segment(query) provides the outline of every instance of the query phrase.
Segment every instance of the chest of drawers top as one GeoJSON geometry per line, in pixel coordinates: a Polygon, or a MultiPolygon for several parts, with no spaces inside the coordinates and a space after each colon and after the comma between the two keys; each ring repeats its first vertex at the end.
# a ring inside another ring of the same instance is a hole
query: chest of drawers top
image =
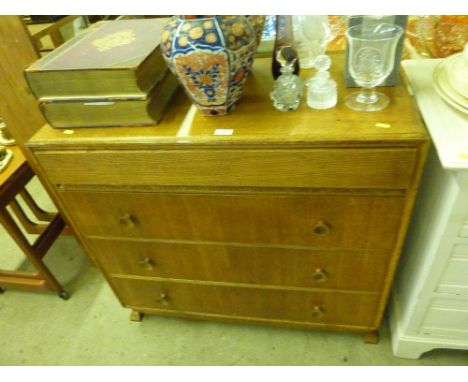
{"type": "MultiPolygon", "coordinates": [[[[45,126],[30,140],[29,145],[36,151],[53,149],[58,150],[102,149],[113,150],[172,148],[185,149],[189,147],[222,148],[254,147],[258,148],[271,147],[285,148],[294,147],[362,147],[415,146],[427,140],[427,134],[413,103],[404,85],[382,89],[391,99],[390,105],[381,112],[371,113],[358,113],[347,108],[342,101],[345,96],[356,89],[345,88],[343,80],[344,62],[341,54],[332,55],[333,63],[332,74],[338,83],[339,101],[337,107],[327,110],[315,110],[308,108],[304,99],[298,111],[285,113],[275,110],[269,97],[273,84],[270,67],[271,59],[257,58],[254,63],[253,71],[246,83],[243,96],[239,104],[231,114],[219,117],[205,117],[191,108],[191,103],[180,88],[158,126],[144,127],[89,128],[75,129],[73,133],[45,126]]],[[[312,75],[312,71],[303,70],[301,74],[304,79],[312,75]]]]}

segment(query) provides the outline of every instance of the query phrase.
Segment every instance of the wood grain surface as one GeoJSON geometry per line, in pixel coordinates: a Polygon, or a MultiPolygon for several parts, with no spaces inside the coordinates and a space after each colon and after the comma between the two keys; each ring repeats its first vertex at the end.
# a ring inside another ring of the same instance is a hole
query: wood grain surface
{"type": "Polygon", "coordinates": [[[4,15],[0,17],[0,57],[1,61],[0,70],[0,81],[1,85],[0,98],[0,117],[4,119],[11,134],[16,140],[20,146],[24,145],[30,137],[44,125],[45,121],[38,107],[37,101],[32,95],[26,82],[23,73],[24,69],[38,59],[39,55],[34,47],[33,42],[24,22],[20,16],[6,16],[4,15]]]}
{"type": "Polygon", "coordinates": [[[112,283],[120,295],[125,306],[162,309],[169,311],[193,312],[207,314],[217,314],[236,317],[253,318],[257,317],[275,320],[287,320],[299,322],[312,322],[329,324],[370,326],[377,307],[378,296],[357,293],[353,294],[330,292],[289,291],[285,290],[258,288],[248,286],[236,287],[195,283],[128,279],[122,278],[113,278],[112,283]]]}
{"type": "MultiPolygon", "coordinates": [[[[424,142],[427,138],[426,131],[413,101],[403,85],[378,89],[390,96],[391,102],[386,109],[373,113],[361,113],[350,110],[343,103],[344,97],[357,89],[344,88],[343,82],[344,68],[344,61],[341,54],[332,54],[333,63],[332,73],[338,84],[339,100],[337,107],[326,110],[314,110],[307,107],[304,99],[298,111],[285,113],[275,110],[268,95],[273,85],[270,68],[271,63],[270,59],[258,58],[254,61],[253,72],[246,82],[245,90],[240,103],[232,113],[225,116],[206,117],[195,111],[194,119],[186,121],[186,128],[180,129],[190,108],[190,102],[181,89],[175,97],[158,126],[146,127],[98,128],[76,128],[73,134],[64,134],[63,131],[46,126],[31,140],[30,144],[40,149],[50,144],[55,147],[92,149],[117,147],[121,149],[167,146],[166,147],[228,146],[255,146],[266,147],[291,145],[295,147],[308,146],[361,146],[365,145],[380,146],[406,146],[424,142]],[[215,135],[217,129],[232,129],[232,135],[215,135]],[[387,128],[378,127],[379,122],[386,124],[387,128]]],[[[313,70],[305,70],[300,72],[304,80],[313,74],[313,70]]]]}
{"type": "MultiPolygon", "coordinates": [[[[428,145],[428,137],[412,99],[403,85],[382,89],[392,99],[389,107],[378,113],[360,113],[347,109],[342,102],[343,96],[355,90],[343,88],[343,56],[333,55],[333,74],[338,82],[340,100],[336,108],[320,111],[310,109],[303,103],[298,111],[285,113],[274,110],[268,97],[272,84],[269,59],[256,59],[241,102],[231,114],[221,117],[204,117],[191,107],[187,97],[181,91],[174,99],[159,125],[154,127],[102,128],[61,131],[46,125],[30,140],[30,146],[43,170],[56,187],[61,201],[90,256],[94,258],[122,304],[142,313],[299,327],[361,331],[368,334],[379,328],[415,199],[428,145]],[[221,129],[229,135],[217,135],[221,129]]],[[[303,70],[304,79],[312,73],[303,70]]]]}
{"type": "Polygon", "coordinates": [[[281,287],[293,287],[319,289],[338,289],[342,290],[380,292],[390,256],[390,251],[327,250],[238,245],[190,243],[149,240],[105,240],[93,239],[91,243],[95,256],[106,272],[114,276],[129,277],[135,276],[209,281],[241,284],[266,285],[281,287]]]}
{"type": "Polygon", "coordinates": [[[417,149],[393,149],[389,148],[375,149],[315,149],[305,150],[264,149],[248,150],[224,149],[194,150],[187,146],[186,150],[125,151],[101,150],[97,151],[39,152],[36,155],[53,183],[64,185],[125,185],[206,186],[263,187],[361,188],[396,189],[405,189],[409,186],[417,156],[417,149]]]}
{"type": "Polygon", "coordinates": [[[317,195],[302,196],[244,195],[213,195],[205,194],[173,195],[145,193],[114,193],[64,192],[60,196],[69,209],[73,210],[75,218],[86,235],[96,237],[119,237],[216,242],[277,245],[328,248],[371,249],[393,249],[405,199],[396,197],[317,195]],[[321,221],[329,226],[329,232],[321,234],[314,232],[321,221]]]}
{"type": "Polygon", "coordinates": [[[3,172],[0,173],[0,189],[4,188],[8,188],[11,180],[12,175],[21,167],[27,165],[25,158],[19,146],[8,146],[7,149],[12,151],[13,156],[11,160],[3,172]]]}

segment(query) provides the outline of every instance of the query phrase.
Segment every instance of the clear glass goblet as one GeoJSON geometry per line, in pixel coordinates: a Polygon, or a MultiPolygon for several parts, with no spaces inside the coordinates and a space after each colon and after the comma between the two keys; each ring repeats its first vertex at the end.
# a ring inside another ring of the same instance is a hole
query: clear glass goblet
{"type": "Polygon", "coordinates": [[[349,71],[354,80],[361,88],[360,92],[355,92],[349,95],[345,99],[345,104],[350,108],[357,111],[378,111],[384,109],[389,103],[389,98],[385,94],[375,91],[375,87],[381,84],[393,70],[395,58],[395,53],[398,42],[403,34],[403,30],[400,26],[392,24],[384,23],[370,26],[364,24],[353,26],[346,31],[346,35],[349,52],[349,71]]]}

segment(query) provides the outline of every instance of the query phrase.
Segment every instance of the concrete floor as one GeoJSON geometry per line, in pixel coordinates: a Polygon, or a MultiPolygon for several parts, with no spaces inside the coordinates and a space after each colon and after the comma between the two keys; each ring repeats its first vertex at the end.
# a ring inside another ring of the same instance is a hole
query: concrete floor
{"type": "MultiPolygon", "coordinates": [[[[383,325],[380,344],[366,346],[358,334],[341,333],[279,328],[146,316],[141,323],[129,322],[129,310],[121,307],[98,270],[90,263],[73,237],[61,237],[53,246],[45,260],[59,280],[73,296],[66,302],[52,294],[28,292],[10,289],[0,296],[0,365],[422,365],[468,365],[468,351],[439,349],[426,353],[418,360],[408,360],[392,356],[388,325],[383,325]]],[[[18,248],[0,226],[0,268],[14,269],[27,268],[18,248]]],[[[42,205],[51,208],[50,203],[37,181],[33,181],[29,187],[33,195],[39,196],[42,205]]]]}

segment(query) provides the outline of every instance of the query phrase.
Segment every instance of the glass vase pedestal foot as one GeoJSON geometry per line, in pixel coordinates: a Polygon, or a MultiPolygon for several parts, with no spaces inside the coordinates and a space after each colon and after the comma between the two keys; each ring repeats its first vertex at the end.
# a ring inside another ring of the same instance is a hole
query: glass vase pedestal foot
{"type": "Polygon", "coordinates": [[[379,111],[387,107],[390,101],[389,97],[382,93],[374,91],[370,92],[362,91],[352,93],[345,97],[345,105],[351,109],[357,111],[361,111],[368,112],[379,111]]]}

